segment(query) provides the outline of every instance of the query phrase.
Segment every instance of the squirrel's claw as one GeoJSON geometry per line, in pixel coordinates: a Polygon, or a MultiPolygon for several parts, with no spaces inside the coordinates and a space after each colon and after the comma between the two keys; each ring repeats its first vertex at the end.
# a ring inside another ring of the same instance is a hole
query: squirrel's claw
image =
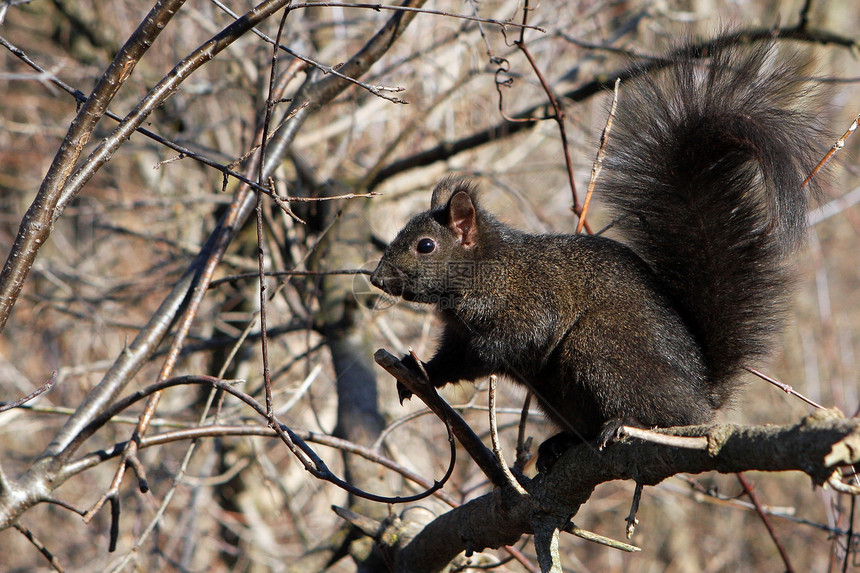
{"type": "Polygon", "coordinates": [[[603,425],[598,436],[598,451],[604,450],[607,446],[619,441],[623,438],[622,426],[627,426],[639,428],[646,428],[635,417],[629,416],[621,417],[609,419],[603,425]]]}

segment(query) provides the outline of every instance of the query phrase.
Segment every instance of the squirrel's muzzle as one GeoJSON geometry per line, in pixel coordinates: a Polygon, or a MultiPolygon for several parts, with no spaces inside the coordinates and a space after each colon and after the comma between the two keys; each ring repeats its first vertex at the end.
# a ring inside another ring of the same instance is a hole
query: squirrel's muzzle
{"type": "Polygon", "coordinates": [[[403,291],[404,282],[403,277],[403,273],[397,271],[397,269],[386,263],[384,258],[378,265],[371,275],[370,280],[371,284],[389,294],[395,296],[401,296],[403,291]]]}

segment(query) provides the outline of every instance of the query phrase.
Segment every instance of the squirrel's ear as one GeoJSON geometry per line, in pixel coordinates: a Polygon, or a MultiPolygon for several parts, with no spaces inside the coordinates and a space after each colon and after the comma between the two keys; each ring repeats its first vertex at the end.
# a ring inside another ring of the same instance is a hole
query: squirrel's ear
{"type": "Polygon", "coordinates": [[[449,175],[442,179],[433,190],[431,201],[431,210],[446,206],[454,194],[460,191],[463,191],[471,194],[474,189],[473,185],[467,180],[453,175],[449,175]]]}
{"type": "Polygon", "coordinates": [[[448,203],[448,227],[455,233],[458,243],[465,247],[469,247],[473,246],[477,235],[476,220],[476,210],[471,197],[467,192],[462,190],[455,193],[448,203]]]}

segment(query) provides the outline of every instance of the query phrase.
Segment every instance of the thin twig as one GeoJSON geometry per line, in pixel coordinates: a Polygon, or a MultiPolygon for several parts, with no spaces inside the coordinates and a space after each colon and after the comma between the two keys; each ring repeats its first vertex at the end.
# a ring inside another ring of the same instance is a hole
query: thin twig
{"type": "Polygon", "coordinates": [[[24,535],[27,540],[36,547],[36,548],[48,561],[51,567],[56,571],[62,573],[65,571],[58,559],[29,529],[17,522],[12,526],[17,530],[24,535]]]}
{"type": "Polygon", "coordinates": [[[23,405],[42,394],[52,389],[57,379],[58,371],[55,370],[47,382],[29,394],[11,403],[0,403],[0,412],[2,412],[19,407],[23,405]]]}
{"type": "MultiPolygon", "coordinates": [[[[315,276],[346,275],[370,275],[372,271],[364,269],[343,269],[341,270],[301,270],[279,271],[266,271],[264,276],[269,277],[315,276]]],[[[225,283],[241,280],[255,279],[259,278],[259,272],[253,272],[227,276],[210,282],[209,287],[210,289],[225,283]]]]}
{"type": "Polygon", "coordinates": [[[704,436],[695,437],[691,436],[681,436],[666,434],[651,430],[629,426],[622,426],[618,431],[620,436],[628,436],[652,443],[679,448],[697,450],[707,450],[708,446],[708,438],[704,436]]]}
{"type": "Polygon", "coordinates": [[[843,562],[842,573],[847,573],[848,567],[852,553],[852,542],[854,531],[855,512],[857,501],[856,496],[851,496],[849,503],[850,503],[849,522],[848,530],[846,538],[846,547],[843,562]]]}
{"type": "Polygon", "coordinates": [[[794,570],[792,566],[789,558],[772,525],[757,496],[754,492],[754,488],[741,472],[736,474],[739,482],[744,489],[744,491],[753,503],[760,518],[764,524],[768,532],[779,552],[788,573],[793,573],[794,570]]]}
{"type": "MultiPolygon", "coordinates": [[[[194,70],[237,39],[255,24],[267,18],[281,8],[286,0],[265,0],[242,19],[234,22],[221,33],[205,43],[179,64],[153,88],[138,106],[115,130],[113,135],[101,143],[87,160],[90,172],[88,177],[83,166],[77,177],[81,186],[106,159],[105,153],[113,146],[118,146],[123,140],[123,130],[131,129],[146,117],[155,103],[166,99],[170,92],[194,70]]],[[[220,258],[217,253],[213,253],[199,274],[198,285],[193,291],[178,322],[167,356],[159,373],[158,380],[169,379],[208,288],[208,284],[220,258]]],[[[95,504],[85,518],[88,522],[109,498],[117,495],[127,466],[136,458],[140,437],[145,434],[161,399],[161,392],[156,392],[149,396],[138,424],[134,431],[108,490],[95,504]]],[[[68,185],[74,190],[77,178],[73,177],[68,185]]]]}
{"type": "Polygon", "coordinates": [[[495,402],[497,375],[491,375],[489,382],[489,413],[490,431],[492,446],[492,450],[507,479],[507,483],[517,491],[520,495],[529,496],[528,492],[520,485],[510,470],[505,460],[503,451],[499,440],[495,406],[495,402]]]}
{"type": "MultiPolygon", "coordinates": [[[[263,424],[258,425],[245,424],[241,425],[210,425],[174,430],[147,436],[141,439],[140,449],[160,446],[181,441],[232,436],[250,436],[277,437],[275,430],[263,424]]],[[[374,447],[363,446],[350,441],[324,434],[308,431],[298,430],[294,432],[304,440],[340,450],[344,452],[357,455],[394,471],[424,488],[431,488],[434,482],[380,454],[374,447]]],[[[109,448],[88,453],[68,464],[64,469],[64,475],[70,477],[92,468],[104,461],[121,455],[126,442],[120,442],[109,448]]],[[[459,505],[455,499],[438,489],[432,493],[454,508],[459,505]]]]}
{"type": "Polygon", "coordinates": [[[119,521],[121,510],[121,503],[119,493],[112,493],[108,499],[110,503],[111,513],[111,519],[109,533],[109,552],[114,552],[116,549],[119,533],[119,521]]]}
{"type": "Polygon", "coordinates": [[[619,90],[621,79],[616,78],[613,94],[612,104],[608,115],[606,124],[601,135],[600,143],[596,157],[592,167],[590,180],[583,206],[579,217],[579,221],[576,228],[576,233],[581,233],[586,221],[587,213],[593,193],[596,185],[597,179],[602,169],[606,145],[608,141],[617,107],[619,90]]]}
{"type": "MultiPolygon", "coordinates": [[[[443,487],[452,474],[456,459],[456,447],[452,428],[448,424],[449,432],[450,454],[449,466],[444,476],[425,491],[414,496],[381,496],[365,492],[337,477],[299,435],[290,428],[275,419],[275,427],[270,427],[276,436],[281,438],[298,459],[313,476],[331,483],[356,496],[382,503],[404,503],[417,501],[431,495],[443,487]]],[[[265,406],[246,393],[239,390],[233,385],[236,381],[224,380],[209,376],[180,376],[155,383],[116,402],[102,414],[98,416],[78,438],[81,442],[97,431],[115,415],[141,400],[173,387],[193,384],[210,385],[235,397],[250,407],[263,418],[269,420],[265,406]]],[[[170,441],[199,437],[195,432],[207,432],[197,427],[174,432],[170,441]]],[[[124,455],[130,442],[125,442],[116,446],[110,457],[124,455]]],[[[77,472],[102,461],[104,454],[98,454],[83,467],[75,466],[77,472]]],[[[147,441],[142,437],[137,446],[142,448],[144,443],[155,445],[165,441],[157,442],[147,441]]],[[[312,439],[330,438],[313,433],[309,433],[312,439]]],[[[337,444],[350,444],[344,440],[340,440],[337,444]]],[[[357,452],[361,447],[356,445],[352,450],[357,452]]],[[[371,451],[367,448],[361,451],[371,451]]]]}
{"type": "MultiPolygon", "coordinates": [[[[297,60],[318,69],[324,74],[330,74],[349,82],[379,97],[398,104],[407,104],[407,101],[391,96],[385,95],[385,92],[398,93],[406,90],[402,87],[393,87],[369,84],[361,81],[356,78],[340,73],[337,66],[331,66],[325,65],[299,53],[280,43],[280,38],[273,40],[255,28],[250,31],[266,42],[272,44],[279,50],[283,51],[297,60]]],[[[234,19],[238,19],[239,15],[234,12],[220,1],[215,0],[215,4],[234,19]]],[[[291,10],[316,6],[318,4],[298,4],[287,7],[285,17],[291,10]]],[[[346,4],[344,6],[354,6],[346,4]]]]}
{"type": "Polygon", "coordinates": [[[630,511],[626,519],[627,526],[626,527],[626,535],[627,539],[631,539],[635,530],[635,527],[638,523],[637,515],[641,500],[643,489],[643,484],[637,480],[635,483],[635,488],[630,511]]]}
{"type": "Polygon", "coordinates": [[[311,3],[302,3],[291,5],[291,9],[296,9],[312,7],[328,7],[359,8],[372,9],[376,11],[383,11],[387,10],[392,11],[409,12],[440,16],[496,25],[503,29],[511,28],[530,29],[543,33],[547,33],[545,29],[538,26],[523,24],[519,24],[515,22],[506,20],[500,20],[430,9],[410,7],[406,6],[362,3],[318,2],[311,3]]]}
{"type": "Polygon", "coordinates": [[[609,538],[578,527],[572,523],[563,530],[566,532],[586,540],[609,547],[627,552],[637,552],[642,550],[639,547],[609,538]]]}
{"type": "Polygon", "coordinates": [[[526,429],[531,401],[533,396],[530,390],[526,395],[521,412],[518,427],[515,467],[518,471],[522,472],[533,456],[531,452],[532,437],[526,437],[526,429]]]}
{"type": "MultiPolygon", "coordinates": [[[[534,127],[538,114],[546,108],[546,103],[539,103],[517,113],[512,117],[516,120],[526,119],[531,121],[513,123],[504,119],[484,129],[455,140],[445,140],[430,148],[423,149],[401,159],[392,162],[378,171],[367,185],[366,189],[375,189],[385,181],[403,172],[446,160],[463,152],[474,149],[503,137],[510,137],[534,127]]],[[[817,31],[799,33],[795,28],[784,27],[779,29],[767,28],[744,29],[740,31],[719,36],[711,40],[683,48],[698,54],[712,53],[715,46],[732,44],[749,43],[763,40],[788,39],[809,43],[832,44],[854,49],[856,42],[854,38],[817,31]]],[[[560,96],[564,99],[574,102],[586,101],[597,93],[611,88],[616,78],[625,80],[644,75],[671,65],[675,61],[670,53],[669,57],[649,58],[647,62],[637,62],[609,73],[596,75],[589,81],[583,82],[560,96]]]]}
{"type": "Polygon", "coordinates": [[[830,160],[834,155],[844,147],[846,141],[856,130],[860,121],[860,113],[857,116],[843,135],[836,141],[832,147],[802,183],[801,188],[805,187],[830,160]]]}
{"type": "MultiPolygon", "coordinates": [[[[673,477],[679,480],[683,481],[691,487],[696,495],[701,495],[699,501],[727,507],[749,511],[755,511],[755,507],[752,503],[739,499],[735,496],[728,496],[720,493],[714,489],[706,487],[691,477],[680,474],[673,477]]],[[[831,525],[819,523],[793,515],[794,507],[780,509],[767,506],[762,506],[766,514],[796,524],[807,526],[826,533],[832,536],[847,536],[848,531],[831,525]]],[[[660,488],[665,488],[676,493],[681,493],[669,484],[661,484],[660,488]]],[[[860,539],[856,533],[852,537],[860,539]]]]}
{"type": "Polygon", "coordinates": [[[779,388],[785,392],[800,399],[810,405],[818,409],[825,409],[825,407],[808,398],[796,391],[789,385],[785,384],[754,369],[753,368],[745,367],[747,371],[779,388]]]}
{"type": "MultiPolygon", "coordinates": [[[[259,311],[261,330],[260,346],[261,350],[267,421],[270,425],[274,424],[275,417],[273,411],[271,380],[271,373],[269,365],[268,340],[266,329],[267,322],[268,286],[266,279],[265,260],[265,252],[263,244],[263,227],[262,196],[258,192],[255,210],[260,308],[259,311]]],[[[272,114],[275,106],[275,88],[279,57],[279,51],[277,47],[280,43],[289,10],[284,10],[278,28],[271,61],[268,90],[260,149],[260,155],[258,183],[263,184],[266,151],[272,114]]],[[[269,177],[269,186],[274,192],[274,181],[269,177]]]]}
{"type": "MultiPolygon", "coordinates": [[[[510,27],[528,28],[545,33],[546,30],[537,26],[529,26],[512,22],[422,8],[404,6],[373,4],[356,4],[332,2],[325,3],[307,3],[293,4],[288,7],[288,11],[306,8],[329,7],[371,9],[377,11],[389,10],[394,11],[411,12],[448,17],[477,22],[479,24],[491,24],[499,26],[503,29],[510,27]]],[[[396,93],[403,92],[407,88],[374,85],[363,82],[354,77],[341,73],[339,65],[331,66],[325,65],[292,50],[288,47],[272,40],[254,27],[251,31],[265,41],[273,44],[288,54],[297,59],[320,70],[324,74],[331,74],[366,90],[376,96],[398,104],[407,104],[408,102],[399,98],[386,95],[385,92],[396,93]]],[[[236,14],[221,2],[215,1],[216,5],[234,18],[239,18],[236,14]]]]}
{"type": "MultiPolygon", "coordinates": [[[[529,62],[535,74],[538,78],[548,98],[553,109],[553,114],[549,117],[556,121],[559,129],[560,139],[563,151],[568,178],[572,196],[573,210],[577,215],[581,217],[582,208],[579,204],[576,188],[573,165],[568,143],[565,121],[566,115],[548,83],[524,42],[518,41],[514,43],[520,50],[529,62]]],[[[589,233],[592,231],[586,227],[589,233]]]]}
{"type": "Polygon", "coordinates": [[[809,13],[812,6],[812,0],[805,0],[799,14],[799,18],[797,26],[797,30],[801,31],[807,29],[809,22],[809,13]]]}
{"type": "MultiPolygon", "coordinates": [[[[44,450],[39,464],[34,465],[21,477],[22,481],[48,492],[60,486],[63,467],[80,447],[105,421],[94,425],[139,370],[173,327],[180,333],[171,346],[168,361],[187,335],[186,323],[193,320],[212,274],[252,209],[254,197],[249,194],[247,186],[240,186],[234,194],[232,202],[197,257],[163,300],[146,325],[116,359],[110,369],[44,450]],[[183,309],[189,310],[179,318],[183,309]]],[[[91,157],[96,163],[88,163],[67,182],[62,199],[68,201],[148,116],[151,111],[163,103],[194,70],[205,64],[257,23],[268,17],[285,4],[287,0],[266,0],[183,60],[143,101],[91,157]]],[[[306,106],[272,138],[273,148],[267,156],[265,172],[268,177],[280,166],[300,128],[308,118],[346,89],[350,85],[337,78],[327,77],[317,81],[307,81],[295,96],[298,102],[313,101],[312,105],[306,106]]],[[[413,18],[412,13],[396,13],[380,29],[345,65],[341,70],[358,77],[364,73],[395,44],[413,18]]],[[[4,523],[11,523],[41,499],[22,496],[12,499],[7,495],[8,504],[0,509],[4,523]]],[[[424,0],[406,0],[414,5],[424,0]]],[[[124,72],[130,72],[131,66],[124,66],[124,72]]],[[[301,447],[293,445],[301,455],[301,447]]],[[[43,228],[51,227],[46,220],[43,228]]],[[[255,173],[253,166],[247,172],[255,173]]]]}

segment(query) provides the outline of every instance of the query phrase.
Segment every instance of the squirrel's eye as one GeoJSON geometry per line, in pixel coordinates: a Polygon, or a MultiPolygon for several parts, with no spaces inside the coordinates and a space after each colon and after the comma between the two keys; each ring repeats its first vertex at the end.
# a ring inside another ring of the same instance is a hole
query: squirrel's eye
{"type": "Polygon", "coordinates": [[[428,254],[434,251],[436,247],[435,241],[429,238],[423,238],[418,241],[417,248],[418,253],[424,254],[428,254]]]}

